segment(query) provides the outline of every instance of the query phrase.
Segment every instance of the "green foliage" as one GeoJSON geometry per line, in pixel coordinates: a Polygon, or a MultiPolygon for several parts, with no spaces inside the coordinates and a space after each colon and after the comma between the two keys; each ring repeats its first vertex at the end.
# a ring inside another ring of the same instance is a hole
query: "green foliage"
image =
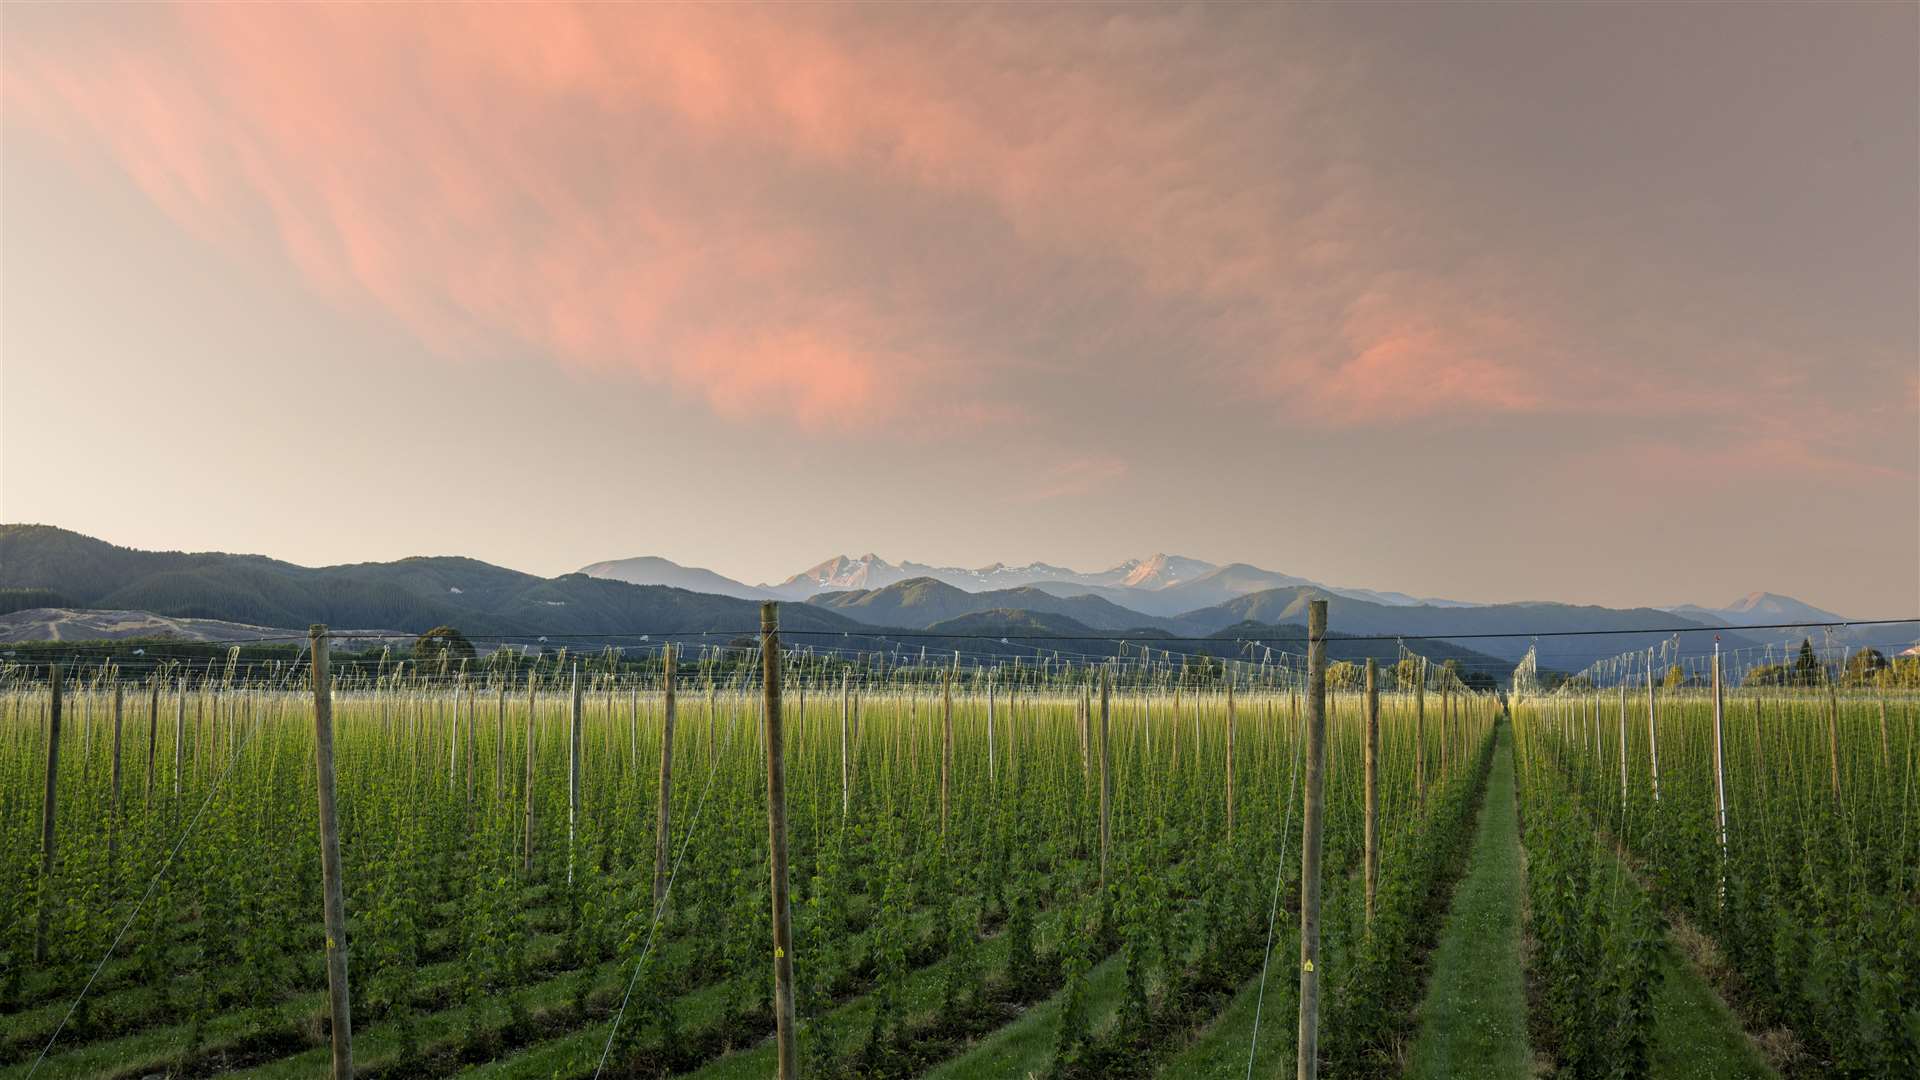
{"type": "MultiPolygon", "coordinates": [[[[1094,787],[1081,765],[1076,708],[1087,672],[1026,667],[997,685],[993,772],[988,774],[983,682],[961,680],[950,827],[941,843],[928,688],[875,668],[853,707],[850,807],[841,815],[837,670],[795,659],[787,701],[788,820],[803,1053],[817,1075],[915,1076],[1065,988],[1067,1031],[1040,1039],[1071,1076],[1143,1075],[1262,964],[1276,836],[1299,834],[1297,798],[1287,786],[1298,743],[1292,688],[1238,685],[1235,841],[1226,840],[1224,712],[1214,660],[1157,668],[1152,695],[1129,691],[1115,700],[1112,867],[1100,889],[1094,787]],[[1127,1034],[1097,1024],[1093,970],[1120,953],[1131,984],[1127,1034]],[[1167,685],[1186,677],[1177,712],[1167,685]]],[[[651,896],[659,721],[658,669],[635,647],[613,667],[614,687],[587,677],[569,887],[568,710],[561,656],[531,671],[523,660],[505,702],[482,689],[471,729],[465,690],[417,663],[337,671],[335,743],[358,1040],[369,1073],[434,1074],[598,1040],[638,970],[611,1059],[622,1076],[688,1072],[724,1054],[760,1055],[771,1032],[765,766],[754,691],[725,681],[741,668],[689,660],[681,671],[673,843],[679,869],[656,931],[651,896]],[[537,691],[531,775],[527,763],[527,676],[537,691]]],[[[70,844],[46,890],[60,910],[53,962],[6,965],[9,1039],[51,1034],[35,1018],[78,988],[187,820],[207,801],[205,816],[90,996],[91,1028],[65,1035],[49,1063],[71,1073],[109,1037],[141,1039],[115,1069],[200,1075],[242,1058],[295,1075],[316,1061],[319,884],[310,695],[287,670],[239,666],[234,688],[196,684],[188,691],[182,794],[171,793],[173,684],[163,692],[153,796],[130,782],[111,866],[100,843],[70,844]]],[[[1403,1030],[1412,1007],[1391,987],[1415,984],[1421,904],[1443,888],[1444,850],[1471,801],[1477,756],[1430,763],[1432,810],[1395,826],[1402,840],[1383,863],[1400,896],[1391,938],[1329,996],[1328,1006],[1371,1015],[1369,1040],[1403,1030]]],[[[37,688],[5,685],[0,701],[0,801],[0,952],[28,957],[37,899],[37,688]]],[[[63,828],[93,839],[107,835],[106,748],[96,727],[90,743],[67,742],[63,828]]],[[[1330,912],[1347,902],[1357,841],[1355,787],[1334,784],[1327,843],[1330,912]]],[[[1409,768],[1410,702],[1394,701],[1388,760],[1409,768]]],[[[1363,932],[1329,914],[1329,957],[1361,957],[1363,932]]],[[[1489,703],[1455,696],[1474,712],[1455,732],[1462,748],[1485,740],[1489,703]]],[[[67,715],[101,714],[108,697],[93,689],[67,715]]],[[[1337,771],[1355,768],[1351,742],[1336,742],[1337,771]]],[[[133,723],[131,761],[144,757],[145,725],[133,723]]]]}
{"type": "MultiPolygon", "coordinates": [[[[1535,699],[1521,709],[1530,889],[1549,1042],[1562,1067],[1580,1076],[1645,1075],[1651,1067],[1643,1031],[1652,1007],[1641,992],[1662,910],[1678,913],[1709,937],[1726,964],[1715,978],[1751,1027],[1790,1032],[1804,1063],[1826,1077],[1911,1075],[1920,1064],[1914,1033],[1920,1029],[1920,948],[1912,899],[1920,885],[1920,791],[1902,780],[1914,749],[1914,697],[1892,686],[1830,687],[1808,642],[1789,664],[1750,670],[1741,690],[1725,693],[1717,755],[1712,700],[1707,695],[1674,694],[1659,704],[1660,800],[1653,800],[1645,715],[1628,723],[1628,784],[1623,800],[1618,743],[1594,736],[1580,700],[1535,699]],[[1618,841],[1651,893],[1650,907],[1636,882],[1624,877],[1599,837],[1618,841]],[[1721,841],[1715,759],[1722,762],[1728,813],[1725,847],[1721,841]],[[1584,830],[1592,852],[1569,849],[1584,830]],[[1569,901],[1586,896],[1577,916],[1569,901]]],[[[1867,658],[1860,666],[1882,684],[1888,671],[1867,658]]]]}
{"type": "Polygon", "coordinates": [[[474,646],[460,630],[448,625],[439,625],[419,635],[412,644],[412,652],[415,659],[424,663],[437,662],[443,663],[448,659],[455,660],[472,659],[476,654],[474,646]]]}
{"type": "Polygon", "coordinates": [[[30,587],[0,587],[0,615],[38,608],[66,608],[74,606],[63,594],[53,589],[30,587]]]}

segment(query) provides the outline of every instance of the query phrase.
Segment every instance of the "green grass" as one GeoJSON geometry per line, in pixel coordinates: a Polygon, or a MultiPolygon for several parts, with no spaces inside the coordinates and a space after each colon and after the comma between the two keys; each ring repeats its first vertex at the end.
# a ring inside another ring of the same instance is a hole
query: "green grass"
{"type": "Polygon", "coordinates": [[[1257,975],[1247,983],[1217,1017],[1182,1052],[1167,1061],[1156,1074],[1164,1080],[1241,1080],[1246,1074],[1250,1049],[1254,1050],[1254,1075],[1261,1078],[1294,1074],[1298,1022],[1297,973],[1289,959],[1298,953],[1297,916],[1290,928],[1287,915],[1283,912],[1271,953],[1275,961],[1267,977],[1263,1002],[1257,975]],[[1259,1011],[1258,1048],[1253,1047],[1255,1011],[1259,1011]]]}
{"type": "Polygon", "coordinates": [[[1516,812],[1512,735],[1503,727],[1497,734],[1496,749],[1467,877],[1459,885],[1445,930],[1434,955],[1433,975],[1420,1010],[1420,1034],[1413,1048],[1408,1074],[1415,1077],[1526,1077],[1529,1070],[1525,993],[1520,960],[1520,904],[1524,889],[1516,812]]]}
{"type": "Polygon", "coordinates": [[[1652,1066],[1653,1075],[1674,1080],[1737,1080],[1778,1077],[1746,1037],[1735,1017],[1694,967],[1680,957],[1670,939],[1663,946],[1660,962],[1661,982],[1653,997],[1656,1020],[1652,1066]]]}
{"type": "MultiPolygon", "coordinates": [[[[1025,1011],[1020,1017],[928,1073],[928,1077],[949,1080],[991,1080],[1045,1075],[1052,1061],[1060,1024],[1059,1015],[1065,1001],[1064,989],[1025,1011]]],[[[1087,977],[1087,1004],[1091,1031],[1099,1033],[1115,1017],[1124,987],[1124,963],[1115,955],[1090,970],[1087,977]]]]}

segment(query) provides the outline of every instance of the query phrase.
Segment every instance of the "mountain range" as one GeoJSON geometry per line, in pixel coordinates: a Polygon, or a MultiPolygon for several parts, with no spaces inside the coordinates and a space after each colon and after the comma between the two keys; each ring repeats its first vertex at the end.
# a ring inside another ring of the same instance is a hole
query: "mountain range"
{"type": "Polygon", "coordinates": [[[1844,617],[1792,598],[1769,592],[1753,592],[1722,608],[1710,608],[1687,604],[1662,609],[1672,613],[1713,625],[1723,625],[1732,627],[1757,626],[1786,623],[1844,623],[1844,617]]]}
{"type": "MultiPolygon", "coordinates": [[[[936,566],[909,561],[894,564],[871,553],[859,557],[835,556],[774,584],[749,585],[703,568],[684,567],[663,558],[647,557],[599,562],[582,568],[581,573],[639,584],[665,585],[751,599],[811,600],[845,592],[869,593],[904,582],[925,578],[967,593],[998,593],[1016,589],[1036,590],[1058,597],[1097,597],[1141,615],[1175,616],[1242,596],[1273,589],[1310,588],[1335,596],[1391,607],[1472,608],[1492,605],[1363,588],[1334,586],[1240,562],[1222,565],[1164,553],[1128,560],[1100,572],[1082,572],[1042,562],[1014,566],[998,562],[975,569],[936,566]]],[[[1735,627],[1785,623],[1844,623],[1846,617],[1772,592],[1754,592],[1721,608],[1684,603],[1654,609],[1710,626],[1735,627]]],[[[1035,602],[1014,605],[1034,610],[1062,610],[1035,602]]],[[[832,600],[835,608],[873,601],[832,600]]]]}
{"type": "MultiPolygon", "coordinates": [[[[378,626],[413,633],[447,623],[476,636],[508,637],[661,634],[681,639],[740,634],[757,625],[759,598],[783,598],[782,627],[824,648],[908,650],[921,648],[1031,657],[1040,646],[1103,656],[1152,640],[1220,639],[1215,655],[1276,641],[1297,652],[1309,600],[1327,598],[1335,632],[1361,638],[1390,659],[1400,640],[1432,656],[1440,649],[1490,672],[1516,661],[1536,642],[1541,666],[1573,671],[1601,657],[1656,646],[1675,634],[1638,632],[1656,628],[1678,631],[1686,648],[1703,648],[1717,630],[1728,648],[1755,643],[1728,629],[1777,622],[1841,622],[1839,616],[1772,593],[1756,593],[1724,608],[1621,609],[1551,603],[1465,604],[1362,589],[1336,588],[1242,563],[1222,565],[1162,553],[1089,574],[1041,563],[962,570],[867,557],[830,559],[775,586],[755,586],[656,557],[607,561],[549,579],[464,557],[434,556],[314,568],[256,555],[140,551],[46,525],[0,525],[0,600],[46,612],[16,621],[23,627],[57,625],[64,610],[146,613],[173,619],[215,619],[257,627],[378,626]],[[1023,637],[1056,638],[1061,643],[1017,641],[1023,637]]],[[[67,619],[77,631],[95,620],[67,619]]]]}
{"type": "Polygon", "coordinates": [[[871,553],[859,557],[835,556],[774,584],[750,585],[699,567],[687,567],[652,556],[593,563],[579,572],[640,584],[685,587],[745,598],[803,600],[833,592],[877,589],[913,579],[931,579],[970,593],[1030,587],[1062,596],[1097,595],[1146,614],[1175,614],[1262,589],[1297,586],[1317,587],[1333,594],[1395,606],[1476,606],[1464,602],[1358,588],[1337,587],[1241,563],[1221,565],[1193,558],[1162,553],[1126,561],[1102,571],[1084,572],[1040,562],[1016,566],[999,563],[973,569],[937,566],[909,561],[895,564],[871,553]]]}

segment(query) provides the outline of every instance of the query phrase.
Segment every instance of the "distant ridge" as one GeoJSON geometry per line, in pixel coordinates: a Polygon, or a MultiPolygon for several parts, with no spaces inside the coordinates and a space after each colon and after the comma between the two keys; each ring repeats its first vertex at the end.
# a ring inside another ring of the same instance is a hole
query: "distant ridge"
{"type": "Polygon", "coordinates": [[[1770,592],[1752,592],[1720,609],[1688,604],[1662,609],[1670,612],[1713,624],[1737,627],[1785,623],[1845,623],[1845,617],[1793,598],[1770,592]]]}
{"type": "Polygon", "coordinates": [[[1031,586],[1061,597],[1094,595],[1144,615],[1172,615],[1266,588],[1302,585],[1325,589],[1330,593],[1390,605],[1474,606],[1460,601],[1417,598],[1403,593],[1336,587],[1242,563],[1222,565],[1164,552],[1125,561],[1100,572],[1081,572],[1039,561],[1019,566],[997,563],[974,569],[943,567],[908,561],[894,564],[871,552],[858,558],[838,554],[776,584],[758,586],[768,596],[806,601],[823,593],[880,589],[909,580],[927,578],[972,594],[1031,586]]]}
{"type": "Polygon", "coordinates": [[[599,562],[583,567],[579,572],[591,577],[615,580],[638,585],[658,585],[744,599],[757,600],[774,598],[768,589],[748,585],[704,568],[683,566],[661,557],[642,556],[599,562]]]}
{"type": "MultiPolygon", "coordinates": [[[[145,612],[178,619],[212,619],[263,627],[305,628],[316,621],[335,627],[382,627],[416,633],[445,623],[472,635],[623,634],[639,630],[677,633],[736,632],[759,625],[757,604],[749,600],[662,586],[644,586],[574,574],[548,579],[458,556],[428,556],[325,567],[306,567],[257,555],[144,551],[120,547],[51,525],[0,525],[0,587],[53,590],[79,608],[145,612]]],[[[824,609],[794,604],[783,613],[783,626],[797,630],[865,631],[864,625],[824,609]]]]}
{"type": "MultiPolygon", "coordinates": [[[[1242,563],[1217,566],[1163,554],[1086,576],[1041,563],[960,572],[965,586],[871,556],[822,562],[792,584],[805,602],[783,604],[782,629],[831,635],[837,649],[898,649],[961,633],[960,626],[1006,627],[1005,633],[1109,641],[1072,651],[1114,656],[1119,642],[1235,635],[1242,626],[1286,627],[1297,638],[1310,598],[1328,598],[1333,633],[1406,640],[1431,654],[1441,640],[1509,665],[1537,646],[1540,666],[1571,672],[1601,658],[1662,645],[1676,635],[1687,648],[1705,649],[1716,631],[1728,648],[1748,648],[1773,635],[1737,632],[1744,626],[1786,622],[1843,623],[1842,617],[1778,594],[1755,593],[1724,608],[1622,609],[1550,603],[1450,606],[1379,601],[1369,590],[1336,590],[1242,563]],[[835,589],[825,584],[889,580],[884,584],[835,589]],[[1028,581],[980,589],[981,582],[1028,581]]],[[[0,524],[0,592],[25,608],[59,608],[55,623],[79,633],[95,619],[102,635],[144,619],[214,620],[251,627],[302,629],[314,622],[415,634],[442,623],[494,639],[551,635],[578,641],[600,636],[744,634],[758,624],[758,588],[656,557],[609,561],[588,569],[643,578],[645,585],[580,573],[545,578],[458,556],[422,556],[386,561],[311,568],[256,555],[141,551],[48,525],[0,524]]],[[[992,654],[1031,655],[1040,643],[1015,644],[992,654]]],[[[37,633],[68,638],[49,622],[37,633]]]]}

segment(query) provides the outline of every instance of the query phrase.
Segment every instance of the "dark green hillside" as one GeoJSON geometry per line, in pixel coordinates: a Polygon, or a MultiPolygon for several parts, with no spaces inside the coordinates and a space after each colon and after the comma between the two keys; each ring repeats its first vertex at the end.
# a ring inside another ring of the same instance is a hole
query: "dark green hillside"
{"type": "MultiPolygon", "coordinates": [[[[568,635],[753,631],[759,624],[756,602],[657,586],[639,586],[577,574],[548,579],[461,557],[416,557],[390,562],[311,568],[258,556],[217,553],[150,552],[118,547],[62,529],[31,525],[0,525],[0,588],[53,590],[75,606],[149,611],[168,616],[207,618],[298,629],[316,621],[343,628],[378,628],[421,632],[439,625],[454,625],[470,635],[568,635]]],[[[865,626],[827,610],[784,604],[782,626],[797,630],[863,630],[865,626]]]]}
{"type": "Polygon", "coordinates": [[[1011,610],[1055,614],[1069,617],[1087,629],[1114,632],[1145,625],[1166,625],[1160,621],[1094,595],[1062,596],[1030,586],[971,593],[928,577],[905,580],[879,589],[826,593],[808,599],[807,603],[874,625],[922,628],[970,614],[998,610],[1011,610]]]}

